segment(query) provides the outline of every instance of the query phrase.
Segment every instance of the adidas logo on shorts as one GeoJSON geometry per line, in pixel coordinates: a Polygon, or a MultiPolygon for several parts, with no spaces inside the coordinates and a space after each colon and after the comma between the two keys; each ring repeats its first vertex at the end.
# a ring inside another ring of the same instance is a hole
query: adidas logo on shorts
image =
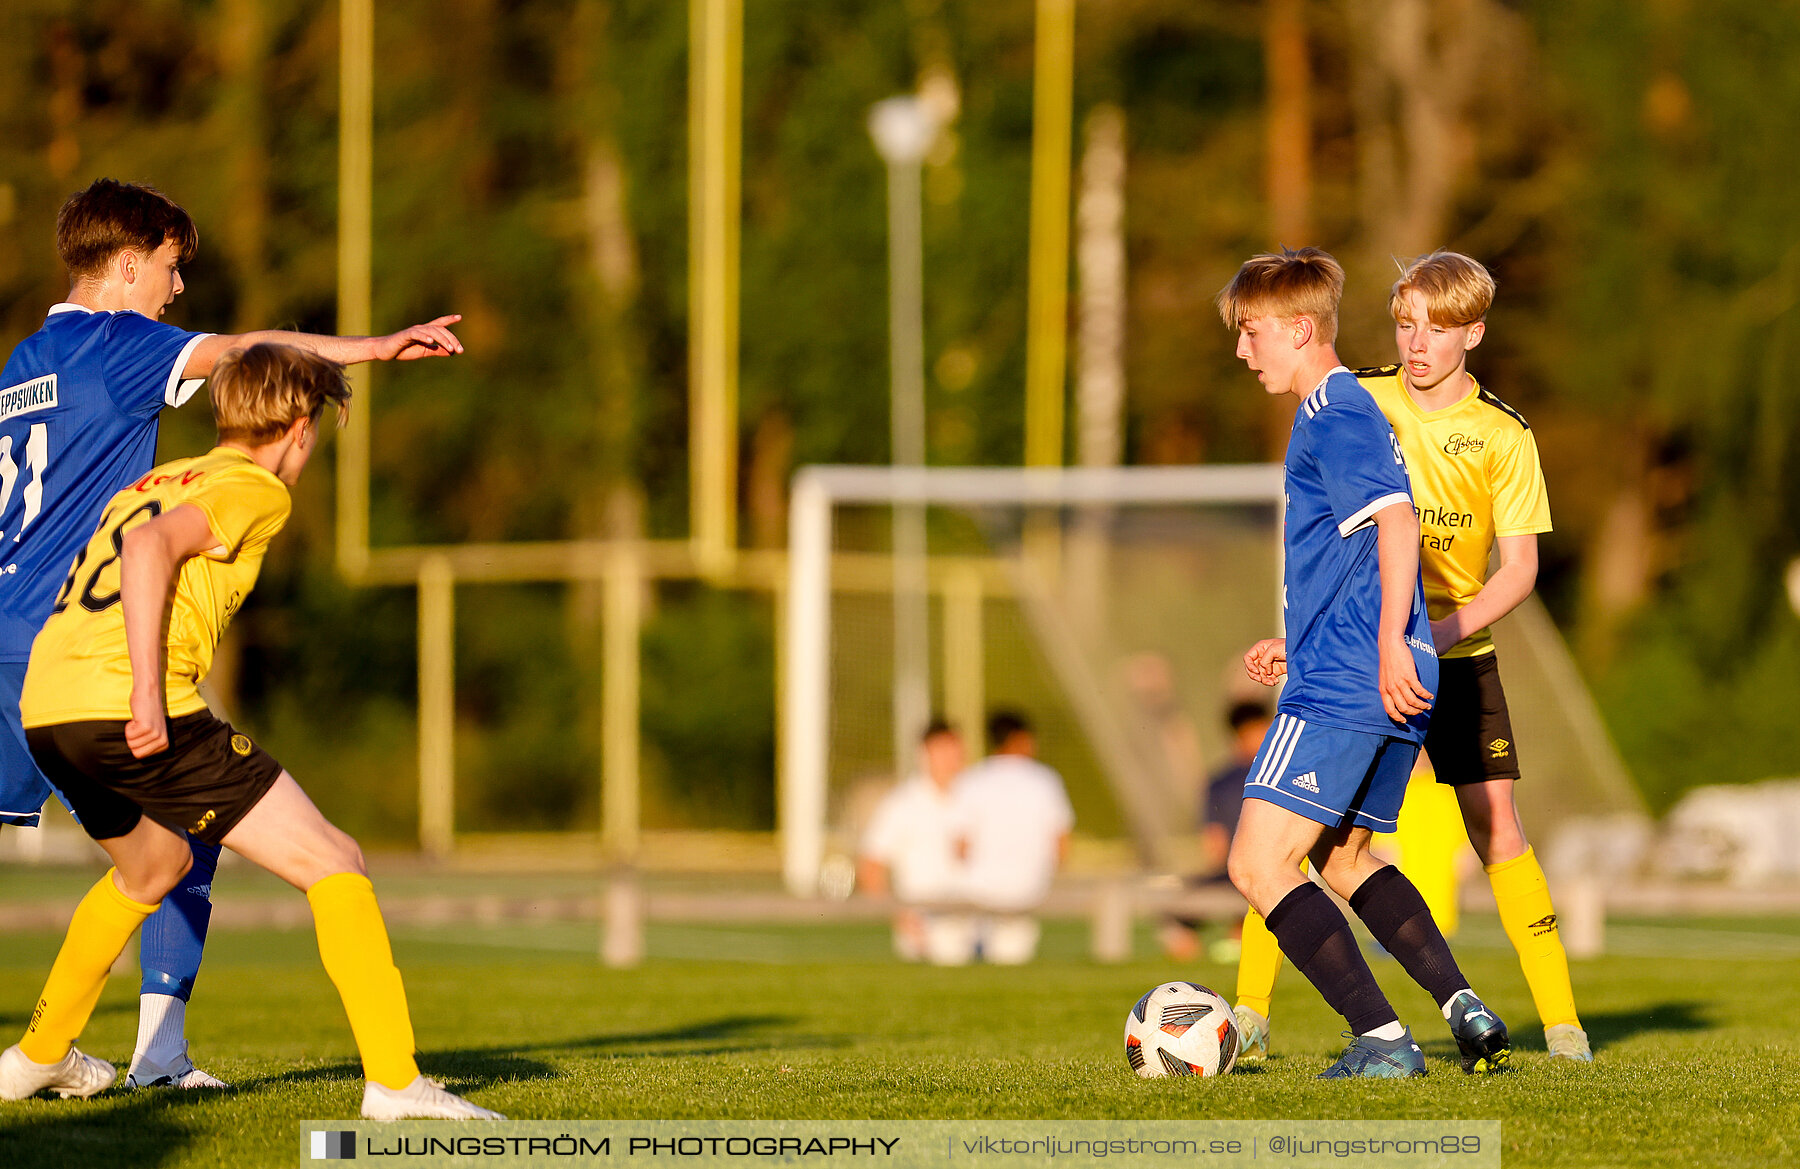
{"type": "Polygon", "coordinates": [[[1320,790],[1315,771],[1309,771],[1293,778],[1291,782],[1294,786],[1318,795],[1320,790]]]}

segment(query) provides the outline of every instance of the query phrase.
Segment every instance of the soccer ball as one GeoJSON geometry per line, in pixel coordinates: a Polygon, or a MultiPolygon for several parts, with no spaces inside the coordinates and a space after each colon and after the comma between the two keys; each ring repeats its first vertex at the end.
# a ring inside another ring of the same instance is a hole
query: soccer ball
{"type": "Polygon", "coordinates": [[[1160,985],[1143,995],[1127,1015],[1124,1034],[1126,1058],[1135,1072],[1142,1078],[1169,1076],[1220,1076],[1232,1071],[1239,1049],[1239,1033],[1233,1010],[1227,1000],[1209,988],[1191,982],[1177,981],[1160,985]]]}

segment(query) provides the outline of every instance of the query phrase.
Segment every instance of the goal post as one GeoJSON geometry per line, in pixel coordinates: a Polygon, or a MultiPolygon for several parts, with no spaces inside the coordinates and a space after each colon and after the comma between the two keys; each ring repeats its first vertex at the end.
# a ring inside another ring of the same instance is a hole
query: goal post
{"type": "MultiPolygon", "coordinates": [[[[1054,520],[1064,514],[1092,518],[1102,526],[1117,509],[1148,506],[1247,505],[1267,512],[1266,573],[1274,585],[1259,608],[1263,629],[1278,630],[1281,617],[1279,516],[1283,471],[1275,464],[1189,467],[1057,468],[976,467],[940,468],[813,466],[797,473],[791,494],[782,705],[782,764],[778,811],[785,884],[797,896],[815,895],[827,848],[831,769],[833,593],[845,587],[877,592],[908,576],[893,571],[891,551],[847,552],[835,547],[836,513],[842,507],[1001,509],[1050,519],[1020,523],[1014,547],[999,551],[987,547],[959,555],[927,554],[927,587],[941,587],[947,602],[972,580],[987,579],[1019,600],[1026,626],[1034,626],[1044,659],[1120,795],[1124,816],[1142,838],[1155,796],[1130,776],[1136,747],[1091,692],[1095,682],[1078,653],[1056,635],[1059,618],[1045,609],[1051,589],[1045,577],[1058,577],[1074,565],[1077,533],[1063,531],[1054,520]]],[[[945,635],[956,627],[955,606],[945,604],[945,635]]],[[[894,739],[902,741],[917,728],[894,728],[894,739]]],[[[945,678],[946,697],[958,693],[954,678],[945,678]]],[[[893,773],[904,772],[905,760],[895,759],[893,773]]]]}

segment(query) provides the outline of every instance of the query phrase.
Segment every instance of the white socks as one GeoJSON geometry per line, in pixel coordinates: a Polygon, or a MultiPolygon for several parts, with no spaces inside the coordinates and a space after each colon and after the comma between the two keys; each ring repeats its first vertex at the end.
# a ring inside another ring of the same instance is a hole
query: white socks
{"type": "Polygon", "coordinates": [[[140,1019],[132,1066],[146,1062],[158,1068],[169,1069],[185,1056],[185,1001],[172,995],[144,994],[140,996],[140,1019]]]}
{"type": "Polygon", "coordinates": [[[1368,1037],[1386,1041],[1397,1041],[1406,1034],[1406,1027],[1397,1020],[1364,1034],[1368,1037]]]}

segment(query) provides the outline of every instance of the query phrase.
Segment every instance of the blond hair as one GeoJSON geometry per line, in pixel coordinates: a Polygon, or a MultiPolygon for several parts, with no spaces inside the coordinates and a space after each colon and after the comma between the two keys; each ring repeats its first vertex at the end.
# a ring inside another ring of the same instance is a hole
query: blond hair
{"type": "Polygon", "coordinates": [[[1314,319],[1321,340],[1329,343],[1335,339],[1338,307],[1344,284],[1344,270],[1331,255],[1314,246],[1297,249],[1284,248],[1277,254],[1260,254],[1245,262],[1215,299],[1223,321],[1229,328],[1241,328],[1245,321],[1264,316],[1292,319],[1303,315],[1314,319]]]}
{"type": "Polygon", "coordinates": [[[347,419],[350,390],[341,364],[297,347],[273,343],[261,343],[226,353],[212,369],[210,395],[220,442],[236,442],[254,446],[276,441],[297,419],[309,418],[316,427],[328,403],[336,404],[339,426],[347,419]]]}
{"type": "Polygon", "coordinates": [[[1405,295],[1416,290],[1423,297],[1430,323],[1447,327],[1467,326],[1482,320],[1493,302],[1497,285],[1483,264],[1465,255],[1447,250],[1438,250],[1405,264],[1391,292],[1390,313],[1399,322],[1406,312],[1405,295]]]}

